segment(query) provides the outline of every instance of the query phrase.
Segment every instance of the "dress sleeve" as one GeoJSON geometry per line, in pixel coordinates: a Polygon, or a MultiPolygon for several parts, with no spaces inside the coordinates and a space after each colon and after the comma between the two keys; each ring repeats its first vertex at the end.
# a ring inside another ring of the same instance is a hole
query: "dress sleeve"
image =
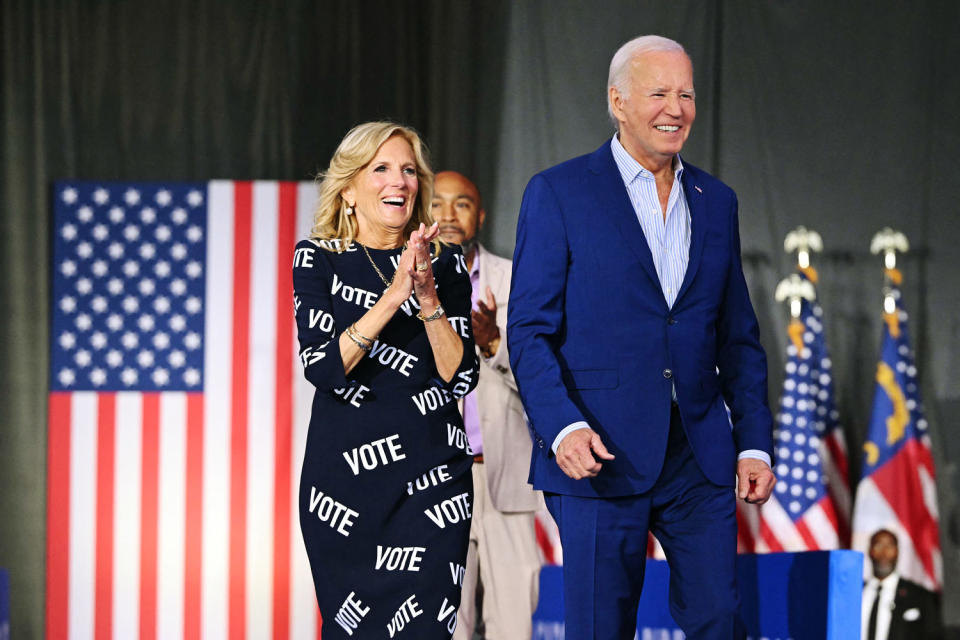
{"type": "Polygon", "coordinates": [[[344,367],[340,352],[338,337],[340,333],[333,312],[331,293],[333,270],[324,250],[311,242],[305,240],[298,243],[294,255],[293,273],[294,305],[300,350],[299,355],[306,379],[319,389],[330,390],[347,386],[344,367]]]}
{"type": "Polygon", "coordinates": [[[471,284],[463,253],[459,246],[453,246],[442,249],[444,254],[436,263],[440,268],[435,272],[439,299],[444,309],[448,321],[462,341],[463,347],[463,355],[455,373],[448,383],[437,376],[437,380],[440,386],[458,398],[465,396],[476,387],[479,373],[479,364],[477,360],[470,316],[471,304],[471,284]]]}

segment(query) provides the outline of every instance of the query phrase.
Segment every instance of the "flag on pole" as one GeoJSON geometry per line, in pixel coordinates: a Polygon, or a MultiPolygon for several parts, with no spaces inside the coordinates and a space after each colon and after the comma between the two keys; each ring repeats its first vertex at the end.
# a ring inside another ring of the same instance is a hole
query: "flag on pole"
{"type": "MultiPolygon", "coordinates": [[[[785,374],[774,436],[774,470],[778,480],[769,502],[759,507],[738,501],[738,542],[740,552],[755,553],[837,549],[849,541],[850,501],[846,443],[835,405],[832,365],[825,339],[822,308],[815,297],[811,300],[799,298],[800,314],[788,327],[785,374]]],[[[800,278],[812,285],[818,280],[814,269],[800,268],[800,278]]]]}
{"type": "MultiPolygon", "coordinates": [[[[861,478],[857,488],[853,521],[853,548],[867,553],[870,536],[878,529],[885,528],[895,532],[899,540],[898,571],[906,577],[930,589],[938,590],[943,585],[935,475],[928,426],[922,407],[917,371],[909,341],[906,312],[902,304],[900,288],[902,277],[897,269],[887,269],[887,276],[890,286],[887,296],[890,307],[885,313],[881,355],[876,374],[876,386],[871,419],[867,430],[861,478]]],[[[869,574],[869,563],[865,562],[865,575],[869,574]]]]}
{"type": "Polygon", "coordinates": [[[291,268],[294,243],[309,232],[316,193],[313,183],[217,181],[187,184],[70,182],[55,184],[48,465],[46,637],[70,639],[143,638],[231,639],[236,638],[318,638],[320,622],[309,567],[298,524],[297,491],[313,390],[300,374],[294,325],[291,268]]]}

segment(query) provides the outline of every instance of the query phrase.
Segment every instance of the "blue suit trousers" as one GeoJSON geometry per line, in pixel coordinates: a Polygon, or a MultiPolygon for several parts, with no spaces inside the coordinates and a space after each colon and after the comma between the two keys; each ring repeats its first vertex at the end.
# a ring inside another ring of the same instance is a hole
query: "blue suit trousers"
{"type": "Polygon", "coordinates": [[[686,437],[677,406],[672,407],[669,440],[662,471],[652,489],[642,494],[616,498],[589,498],[547,493],[547,506],[559,527],[564,559],[565,637],[569,640],[633,640],[636,631],[638,602],[644,579],[648,531],[655,535],[664,549],[671,571],[669,592],[670,612],[689,640],[728,640],[746,637],[737,614],[739,602],[735,573],[736,539],[735,491],[730,487],[712,484],[699,468],[686,437]]]}

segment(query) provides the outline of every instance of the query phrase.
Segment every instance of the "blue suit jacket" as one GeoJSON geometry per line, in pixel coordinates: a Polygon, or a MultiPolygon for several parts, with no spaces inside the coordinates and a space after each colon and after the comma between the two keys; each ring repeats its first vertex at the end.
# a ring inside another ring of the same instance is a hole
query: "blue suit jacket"
{"type": "Polygon", "coordinates": [[[768,407],[766,362],[741,266],[736,194],[726,185],[685,161],[682,182],[691,214],[692,234],[688,269],[672,310],[667,306],[647,243],[607,142],[593,153],[570,160],[534,176],[526,187],[518,224],[507,333],[512,368],[534,433],[530,480],[538,490],[588,497],[611,497],[641,493],[652,487],[663,464],[670,421],[671,385],[675,385],[681,416],[696,460],[707,479],[718,485],[734,485],[737,452],[755,448],[772,454],[772,420],[768,407]],[[550,446],[563,428],[582,419],[597,431],[616,459],[605,462],[597,478],[574,481],[557,467],[550,446]],[[733,430],[728,420],[724,399],[730,408],[733,430]]]}

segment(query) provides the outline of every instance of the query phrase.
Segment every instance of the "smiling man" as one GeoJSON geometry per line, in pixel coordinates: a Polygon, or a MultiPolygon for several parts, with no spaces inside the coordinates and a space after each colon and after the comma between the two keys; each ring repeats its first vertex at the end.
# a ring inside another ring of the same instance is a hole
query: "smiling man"
{"type": "Polygon", "coordinates": [[[442,240],[462,245],[473,289],[472,327],[480,362],[480,375],[477,388],[460,402],[466,431],[474,457],[473,473],[474,491],[473,515],[455,640],[470,640],[479,617],[483,619],[484,637],[492,639],[531,638],[533,611],[537,603],[540,562],[536,545],[535,512],[542,507],[542,496],[527,483],[527,469],[532,446],[504,340],[511,272],[510,261],[494,255],[479,244],[475,235],[487,217],[477,188],[470,179],[452,170],[436,173],[432,209],[442,240]],[[478,615],[476,594],[481,584],[481,609],[478,615]]]}
{"type": "Polygon", "coordinates": [[[507,336],[513,369],[535,436],[530,475],[559,526],[563,549],[566,635],[571,638],[633,639],[644,570],[648,530],[658,537],[671,568],[670,611],[689,639],[730,639],[745,635],[736,614],[739,600],[735,579],[736,497],[758,504],[767,500],[776,480],[771,470],[772,420],[767,404],[766,362],[741,266],[736,195],[723,183],[679,157],[696,116],[692,63],[680,44],[658,36],[642,36],[623,45],[612,58],[608,80],[608,110],[618,134],[591,154],[576,158],[534,176],[526,188],[518,224],[507,336]]]}

